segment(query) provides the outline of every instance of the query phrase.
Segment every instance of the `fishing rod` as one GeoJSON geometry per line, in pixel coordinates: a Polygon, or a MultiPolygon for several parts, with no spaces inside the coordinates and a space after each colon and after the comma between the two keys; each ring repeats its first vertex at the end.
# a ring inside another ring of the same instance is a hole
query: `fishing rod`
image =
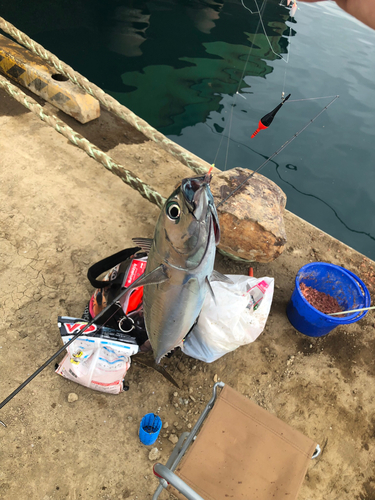
{"type": "MultiPolygon", "coordinates": [[[[139,286],[149,285],[150,281],[155,280],[155,275],[159,270],[160,266],[152,271],[146,276],[142,275],[137,278],[129,287],[125,288],[101,311],[90,321],[82,328],[82,322],[77,323],[78,332],[53,355],[4,400],[0,404],[0,410],[23,389],[27,385],[71,344],[87,330],[91,326],[98,320],[115,304],[127,293],[139,286]]],[[[157,371],[161,373],[171,382],[178,387],[178,385],[166,371],[161,367],[156,367],[157,371]]],[[[0,420],[0,424],[7,428],[5,423],[0,420]]],[[[148,363],[141,363],[151,367],[155,368],[148,363]]],[[[75,328],[72,333],[76,330],[75,328]]]]}
{"type": "MultiPolygon", "coordinates": [[[[30,376],[16,389],[4,400],[0,404],[0,410],[12,399],[56,358],[71,344],[87,330],[91,326],[107,312],[116,302],[120,300],[125,293],[130,289],[125,287],[118,295],[115,299],[100,312],[90,321],[81,329],[82,323],[80,323],[77,327],[79,331],[66,343],[52,356],[30,376]]],[[[0,423],[5,427],[7,427],[5,423],[0,420],[0,423]]],[[[141,278],[140,276],[137,281],[141,278]]],[[[76,330],[75,328],[73,332],[76,330]]]]}
{"type": "Polygon", "coordinates": [[[337,95],[314,117],[302,128],[296,133],[277,150],[243,181],[226,197],[215,206],[218,208],[243,187],[248,181],[251,178],[258,172],[270,161],[275,157],[282,151],[299,135],[312,123],[336,100],[340,97],[337,95]]]}

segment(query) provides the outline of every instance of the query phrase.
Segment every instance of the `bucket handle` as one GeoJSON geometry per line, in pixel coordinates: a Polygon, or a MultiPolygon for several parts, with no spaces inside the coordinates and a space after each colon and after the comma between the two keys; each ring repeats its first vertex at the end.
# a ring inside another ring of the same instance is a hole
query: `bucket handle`
{"type": "MultiPolygon", "coordinates": [[[[349,275],[358,282],[362,289],[363,294],[365,298],[365,307],[369,307],[371,304],[371,298],[368,290],[366,286],[362,280],[356,275],[352,272],[347,269],[343,268],[340,269],[342,269],[349,275]]],[[[353,317],[348,318],[345,322],[346,324],[350,324],[358,321],[364,317],[367,314],[368,310],[366,310],[361,313],[353,318],[353,317]]],[[[333,318],[332,315],[331,318],[333,318]]]]}
{"type": "Polygon", "coordinates": [[[359,283],[362,289],[363,293],[365,297],[365,307],[369,307],[371,304],[371,298],[368,290],[366,286],[362,280],[356,275],[352,272],[347,269],[345,269],[346,274],[347,273],[359,283]]]}

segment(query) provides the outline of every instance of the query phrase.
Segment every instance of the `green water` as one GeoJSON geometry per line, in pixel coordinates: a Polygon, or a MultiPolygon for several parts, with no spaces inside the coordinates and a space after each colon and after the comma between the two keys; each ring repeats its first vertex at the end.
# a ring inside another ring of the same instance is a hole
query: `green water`
{"type": "Polygon", "coordinates": [[[375,32],[344,13],[332,2],[305,4],[301,2],[294,19],[290,19],[288,7],[271,0],[261,6],[265,34],[257,14],[251,14],[244,6],[257,11],[254,1],[158,1],[24,2],[0,0],[0,14],[31,36],[173,140],[223,170],[239,166],[255,169],[314,118],[333,98],[311,100],[316,97],[341,96],[286,148],[262,169],[261,173],[276,182],[287,193],[289,210],[375,260],[375,167],[374,154],[375,132],[375,32]],[[250,140],[260,118],[279,104],[283,91],[292,95],[269,128],[250,140]]]}

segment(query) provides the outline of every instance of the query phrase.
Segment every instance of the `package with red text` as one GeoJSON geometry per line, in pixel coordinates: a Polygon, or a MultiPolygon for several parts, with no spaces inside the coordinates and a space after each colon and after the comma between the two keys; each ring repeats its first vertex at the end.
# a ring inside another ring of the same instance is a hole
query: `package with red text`
{"type": "MultiPolygon", "coordinates": [[[[134,338],[119,331],[99,325],[92,324],[84,333],[68,346],[66,355],[56,370],[57,373],[68,379],[95,390],[108,393],[117,394],[123,391],[123,383],[126,373],[130,366],[132,355],[137,353],[139,348],[134,338]]],[[[79,319],[70,317],[58,317],[58,324],[63,342],[67,343],[79,330],[84,328],[87,323],[79,319]]]]}
{"type": "MultiPolygon", "coordinates": [[[[142,259],[133,259],[127,271],[123,285],[126,289],[128,287],[145,272],[146,267],[147,263],[147,257],[142,259]]],[[[135,289],[131,292],[130,296],[124,296],[120,301],[123,311],[127,314],[132,311],[137,309],[142,302],[143,296],[143,288],[142,286],[135,289]]]]}

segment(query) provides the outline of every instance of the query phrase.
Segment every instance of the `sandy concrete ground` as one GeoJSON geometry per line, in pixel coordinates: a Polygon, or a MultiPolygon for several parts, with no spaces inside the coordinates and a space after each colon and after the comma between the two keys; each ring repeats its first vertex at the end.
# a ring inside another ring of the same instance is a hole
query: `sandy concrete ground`
{"type": "MultiPolygon", "coordinates": [[[[0,419],[6,422],[7,428],[1,426],[0,499],[77,499],[118,500],[150,499],[156,486],[148,449],[140,443],[137,433],[140,419],[146,412],[157,411],[168,428],[162,431],[158,444],[164,463],[173,448],[168,436],[188,429],[208,400],[215,375],[291,425],[319,442],[323,448],[322,454],[309,468],[298,499],[331,500],[375,499],[375,402],[374,398],[375,364],[374,313],[370,313],[357,324],[339,327],[324,338],[313,339],[296,332],[286,318],[285,309],[292,292],[295,273],[307,262],[321,260],[343,265],[365,279],[374,297],[374,263],[298,218],[286,213],[288,247],[274,263],[254,265],[254,276],[273,276],[276,286],[271,313],[265,330],[256,342],[235,351],[209,365],[187,357],[179,352],[164,363],[182,387],[178,391],[154,370],[133,364],[126,377],[130,390],[115,397],[87,389],[56,375],[52,364],[0,411],[0,419]],[[68,402],[68,395],[74,392],[79,398],[74,402],[68,402]]],[[[61,346],[56,320],[58,315],[80,316],[92,290],[86,278],[87,268],[99,259],[132,245],[131,237],[151,237],[159,210],[5,94],[0,92],[0,181],[1,185],[0,216],[1,287],[0,292],[0,395],[1,401],[61,346]]],[[[85,126],[75,125],[84,135],[165,195],[169,194],[176,181],[192,173],[132,129],[104,112],[99,121],[85,126]]],[[[248,268],[218,256],[216,268],[221,272],[247,274],[248,268]]]]}

